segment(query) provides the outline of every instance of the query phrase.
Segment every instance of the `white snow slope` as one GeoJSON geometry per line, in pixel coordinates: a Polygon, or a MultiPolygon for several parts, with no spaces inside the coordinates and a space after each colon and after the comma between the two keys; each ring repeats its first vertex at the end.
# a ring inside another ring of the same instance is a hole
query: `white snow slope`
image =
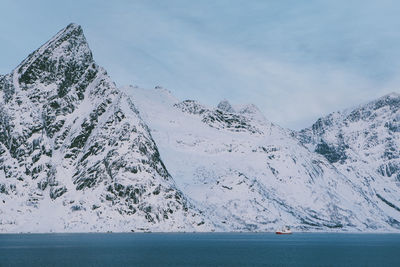
{"type": "Polygon", "coordinates": [[[145,122],[149,125],[152,135],[158,146],[163,162],[181,190],[221,229],[227,231],[270,231],[286,224],[301,230],[348,231],[398,231],[397,225],[390,223],[391,218],[400,219],[400,214],[390,213],[359,185],[319,154],[312,152],[300,143],[295,133],[268,122],[254,105],[233,107],[226,101],[222,101],[217,108],[210,108],[191,100],[181,102],[163,88],[143,89],[131,86],[122,89],[130,96],[145,122]]]}

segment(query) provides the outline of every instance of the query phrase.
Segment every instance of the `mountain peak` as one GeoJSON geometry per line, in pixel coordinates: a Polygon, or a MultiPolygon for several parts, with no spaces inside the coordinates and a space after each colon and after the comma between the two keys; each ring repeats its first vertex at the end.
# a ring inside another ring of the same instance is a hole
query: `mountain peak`
{"type": "Polygon", "coordinates": [[[389,93],[379,98],[378,100],[381,99],[393,99],[400,98],[400,94],[395,92],[390,92],[392,93],[389,93]]]}
{"type": "Polygon", "coordinates": [[[221,101],[217,106],[218,109],[231,113],[234,113],[235,112],[233,108],[229,102],[229,101],[225,99],[221,101]]]}
{"type": "Polygon", "coordinates": [[[391,92],[384,95],[369,101],[359,105],[359,107],[367,106],[372,105],[373,105],[378,102],[383,101],[388,101],[395,99],[400,98],[400,94],[396,92],[391,92]]]}
{"type": "Polygon", "coordinates": [[[53,42],[59,40],[65,41],[66,39],[73,38],[80,38],[82,41],[86,42],[86,40],[82,40],[82,36],[84,39],[84,36],[83,31],[81,26],[75,23],[71,23],[61,30],[51,39],[50,39],[48,43],[51,42],[53,42]]]}
{"type": "Polygon", "coordinates": [[[377,99],[370,102],[364,106],[361,107],[361,109],[364,108],[371,108],[374,110],[376,110],[386,106],[391,108],[392,109],[396,109],[400,108],[400,94],[395,92],[391,92],[391,93],[385,95],[377,99]]]}
{"type": "Polygon", "coordinates": [[[22,65],[27,61],[32,58],[36,56],[40,56],[40,55],[45,53],[49,54],[50,53],[61,45],[70,46],[67,48],[72,49],[78,46],[85,46],[88,50],[88,45],[81,26],[74,23],[69,23],[66,27],[62,29],[49,40],[39,48],[28,56],[28,58],[24,60],[21,64],[22,65]]]}
{"type": "MultiPolygon", "coordinates": [[[[316,134],[321,134],[333,127],[343,127],[337,125],[346,125],[346,127],[351,127],[352,123],[362,121],[372,123],[376,128],[376,123],[379,123],[383,121],[387,122],[387,126],[397,130],[397,126],[390,126],[389,117],[397,113],[400,109],[400,93],[392,92],[373,100],[359,105],[358,106],[339,111],[334,112],[324,117],[319,118],[311,127],[301,130],[302,133],[306,133],[310,128],[316,134]]],[[[396,124],[399,119],[392,118],[396,124]]]]}
{"type": "Polygon", "coordinates": [[[77,29],[82,27],[78,24],[71,22],[73,23],[68,24],[65,29],[69,28],[70,29],[77,29]]]}
{"type": "Polygon", "coordinates": [[[17,68],[14,72],[18,73],[18,80],[21,85],[29,85],[38,82],[49,84],[62,77],[76,76],[78,74],[82,72],[94,63],[91,50],[90,50],[82,29],[78,24],[71,23],[60,31],[43,45],[27,57],[17,68]]]}

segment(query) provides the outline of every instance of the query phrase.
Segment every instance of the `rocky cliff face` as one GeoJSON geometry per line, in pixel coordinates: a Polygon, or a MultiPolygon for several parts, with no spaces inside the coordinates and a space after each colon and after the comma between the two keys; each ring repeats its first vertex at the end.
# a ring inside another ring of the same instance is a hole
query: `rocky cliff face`
{"type": "Polygon", "coordinates": [[[71,23],[26,59],[11,73],[0,78],[0,231],[95,231],[168,230],[203,229],[205,224],[201,215],[187,201],[185,196],[177,188],[160,158],[159,152],[146,125],[142,120],[130,99],[118,90],[105,71],[95,63],[80,26],[71,23]]]}
{"type": "Polygon", "coordinates": [[[318,120],[312,127],[303,130],[299,133],[299,137],[305,145],[313,151],[322,155],[328,160],[339,170],[347,176],[368,196],[369,200],[382,209],[387,216],[386,221],[391,225],[398,228],[400,224],[400,111],[400,94],[393,93],[353,109],[340,112],[336,112],[318,120]]]}

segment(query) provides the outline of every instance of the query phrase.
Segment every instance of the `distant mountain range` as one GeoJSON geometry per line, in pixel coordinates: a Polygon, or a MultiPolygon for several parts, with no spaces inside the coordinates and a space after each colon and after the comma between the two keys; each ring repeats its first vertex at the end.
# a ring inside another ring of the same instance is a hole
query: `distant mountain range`
{"type": "Polygon", "coordinates": [[[206,231],[272,231],[283,225],[289,225],[297,231],[360,231],[399,232],[400,225],[400,94],[393,93],[351,110],[333,113],[319,120],[309,128],[297,132],[282,128],[268,121],[255,105],[232,106],[226,99],[216,107],[208,107],[193,100],[179,101],[167,90],[160,87],[145,89],[130,86],[117,88],[104,69],[96,65],[80,25],[70,24],[29,56],[9,74],[0,76],[0,232],[206,231]]]}

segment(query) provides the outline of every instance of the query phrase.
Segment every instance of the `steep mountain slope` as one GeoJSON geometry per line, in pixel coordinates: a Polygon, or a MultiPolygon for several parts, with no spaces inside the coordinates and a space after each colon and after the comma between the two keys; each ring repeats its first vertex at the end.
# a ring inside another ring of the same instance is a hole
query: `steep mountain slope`
{"type": "Polygon", "coordinates": [[[159,87],[151,90],[129,87],[119,90],[100,66],[96,65],[80,26],[70,24],[32,54],[8,75],[0,75],[0,232],[137,231],[270,231],[287,223],[298,230],[385,231],[398,231],[400,227],[400,149],[400,95],[391,94],[353,110],[334,113],[317,121],[313,126],[298,133],[283,129],[269,122],[254,105],[232,106],[226,99],[213,109],[192,100],[179,101],[168,91],[159,87]]]}
{"type": "Polygon", "coordinates": [[[298,134],[302,142],[312,150],[324,156],[338,169],[351,179],[368,197],[370,201],[374,203],[387,214],[387,222],[395,227],[400,228],[400,95],[395,92],[354,109],[341,112],[336,112],[318,120],[312,127],[303,130],[298,134]]]}
{"type": "Polygon", "coordinates": [[[158,150],[147,128],[130,99],[118,90],[105,71],[95,63],[80,26],[70,24],[32,54],[8,75],[0,76],[0,232],[31,231],[109,231],[154,230],[160,231],[207,230],[211,227],[177,188],[159,156],[158,150]]]}
{"type": "Polygon", "coordinates": [[[311,152],[301,144],[292,132],[281,128],[267,121],[253,104],[234,108],[226,101],[222,101],[217,108],[210,108],[191,100],[181,102],[172,96],[170,92],[162,88],[150,90],[127,86],[124,91],[130,94],[142,117],[150,127],[153,136],[160,150],[161,157],[178,186],[215,223],[223,230],[271,231],[285,223],[302,230],[394,230],[386,221],[387,215],[356,185],[320,155],[311,152]]]}

